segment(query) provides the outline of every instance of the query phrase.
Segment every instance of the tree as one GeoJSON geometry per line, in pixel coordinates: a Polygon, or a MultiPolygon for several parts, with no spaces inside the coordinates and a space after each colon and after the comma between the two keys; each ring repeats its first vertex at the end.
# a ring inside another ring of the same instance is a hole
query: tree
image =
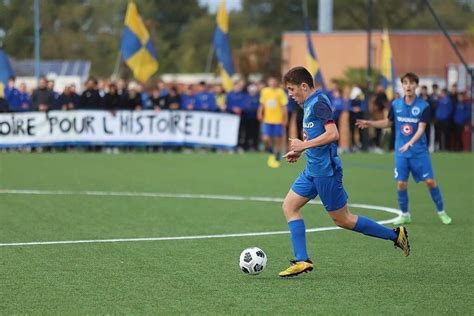
{"type": "MultiPolygon", "coordinates": [[[[103,0],[99,1],[81,0],[41,0],[41,59],[86,59],[92,61],[92,74],[101,77],[111,76],[118,57],[121,38],[124,26],[124,18],[128,0],[103,0]]],[[[215,15],[209,13],[205,7],[201,7],[198,0],[136,0],[139,11],[156,47],[160,64],[159,73],[172,72],[199,72],[204,71],[215,26],[215,15]]],[[[230,12],[230,39],[237,71],[247,74],[255,71],[256,66],[263,74],[280,74],[282,32],[303,30],[302,9],[302,0],[243,0],[242,12],[230,12]]],[[[7,53],[15,59],[34,58],[33,0],[0,0],[0,29],[5,31],[4,47],[7,53]]],[[[374,28],[437,30],[437,25],[427,9],[425,0],[373,0],[374,28]]],[[[474,35],[473,7],[468,0],[429,0],[448,30],[465,30],[474,35]]],[[[334,0],[334,30],[362,30],[367,28],[367,0],[334,0]]],[[[311,29],[316,29],[318,0],[307,0],[311,29]]]]}

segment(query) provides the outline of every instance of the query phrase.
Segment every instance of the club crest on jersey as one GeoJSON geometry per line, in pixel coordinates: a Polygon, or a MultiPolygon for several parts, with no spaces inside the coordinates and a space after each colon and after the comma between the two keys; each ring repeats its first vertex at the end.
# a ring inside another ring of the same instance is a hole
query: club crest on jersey
{"type": "Polygon", "coordinates": [[[304,112],[304,118],[308,118],[310,116],[310,112],[311,111],[307,110],[305,111],[304,112]]]}
{"type": "Polygon", "coordinates": [[[408,136],[412,134],[413,133],[413,129],[411,125],[409,124],[404,124],[401,126],[401,130],[402,134],[408,136]]]}
{"type": "Polygon", "coordinates": [[[420,112],[420,108],[416,106],[412,108],[411,111],[412,115],[417,116],[420,112]]]}
{"type": "Polygon", "coordinates": [[[308,135],[306,131],[303,131],[303,141],[306,141],[308,139],[308,135]]]}

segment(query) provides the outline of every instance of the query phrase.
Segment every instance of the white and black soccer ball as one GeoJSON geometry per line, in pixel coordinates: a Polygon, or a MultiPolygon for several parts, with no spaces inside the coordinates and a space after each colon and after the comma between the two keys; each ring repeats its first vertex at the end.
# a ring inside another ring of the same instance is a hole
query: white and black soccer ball
{"type": "Polygon", "coordinates": [[[239,263],[241,271],[247,274],[253,274],[253,275],[261,273],[265,269],[267,262],[267,257],[264,251],[257,247],[252,247],[243,250],[241,254],[239,263]]]}

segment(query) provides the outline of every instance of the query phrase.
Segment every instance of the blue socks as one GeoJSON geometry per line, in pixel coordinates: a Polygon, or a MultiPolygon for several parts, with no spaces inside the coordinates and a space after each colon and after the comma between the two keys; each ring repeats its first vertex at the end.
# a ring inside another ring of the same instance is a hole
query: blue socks
{"type": "Polygon", "coordinates": [[[403,213],[408,213],[408,195],[407,190],[403,191],[397,191],[399,207],[403,213]]]}
{"type": "Polygon", "coordinates": [[[281,151],[280,153],[279,151],[275,153],[275,157],[276,161],[280,161],[281,157],[281,151]]]}
{"type": "Polygon", "coordinates": [[[397,238],[397,233],[393,230],[381,225],[369,218],[361,216],[359,216],[355,226],[353,230],[368,236],[376,237],[382,239],[395,241],[397,238]]]}
{"type": "Polygon", "coordinates": [[[304,219],[299,219],[288,222],[288,226],[290,231],[292,244],[296,261],[304,261],[308,259],[307,249],[306,248],[305,228],[304,219]]]}
{"type": "Polygon", "coordinates": [[[436,187],[429,190],[431,195],[431,197],[436,206],[438,212],[442,212],[444,209],[443,201],[442,197],[441,192],[438,186],[436,186],[436,187]]]}

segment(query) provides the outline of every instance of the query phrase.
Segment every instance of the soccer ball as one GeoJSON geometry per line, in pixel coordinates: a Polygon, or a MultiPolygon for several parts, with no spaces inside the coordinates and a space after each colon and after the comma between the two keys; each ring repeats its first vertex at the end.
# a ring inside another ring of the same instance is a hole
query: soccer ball
{"type": "Polygon", "coordinates": [[[263,250],[257,247],[252,247],[243,250],[241,254],[239,263],[241,271],[247,274],[253,274],[253,275],[261,273],[265,269],[267,262],[267,257],[263,250]]]}

